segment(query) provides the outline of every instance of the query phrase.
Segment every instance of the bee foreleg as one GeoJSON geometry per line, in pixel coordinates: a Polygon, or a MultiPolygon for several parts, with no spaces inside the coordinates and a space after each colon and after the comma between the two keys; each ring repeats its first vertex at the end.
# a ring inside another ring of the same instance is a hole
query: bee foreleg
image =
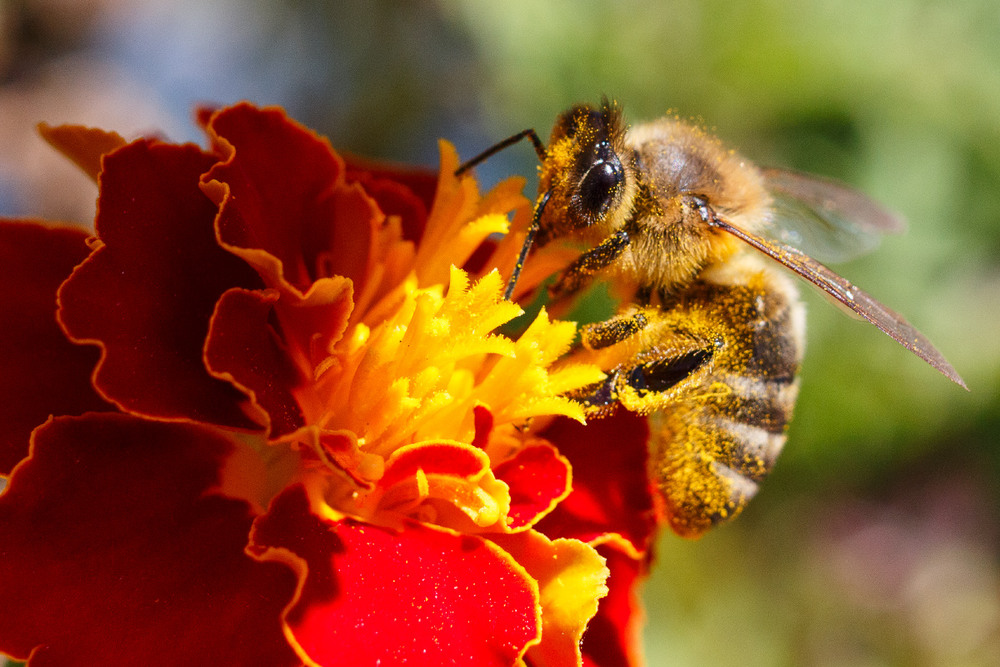
{"type": "Polygon", "coordinates": [[[624,251],[628,246],[631,240],[628,233],[624,230],[619,230],[591,249],[583,253],[571,264],[564,271],[557,282],[549,288],[549,294],[554,299],[576,292],[586,283],[589,278],[614,262],[624,251]]]}
{"type": "Polygon", "coordinates": [[[616,316],[606,321],[585,325],[581,330],[581,341],[584,347],[593,350],[605,348],[627,339],[639,332],[647,326],[647,319],[644,313],[640,311],[627,315],[616,316]]]}

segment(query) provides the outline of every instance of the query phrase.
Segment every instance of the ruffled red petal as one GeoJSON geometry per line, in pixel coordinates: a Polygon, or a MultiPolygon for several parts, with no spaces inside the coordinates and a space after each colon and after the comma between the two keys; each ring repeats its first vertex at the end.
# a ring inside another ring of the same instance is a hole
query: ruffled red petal
{"type": "Polygon", "coordinates": [[[387,488],[416,474],[418,470],[428,474],[435,474],[458,477],[465,477],[483,474],[488,461],[483,453],[477,449],[457,443],[429,443],[397,449],[383,477],[379,480],[379,484],[387,488]]]}
{"type": "Polygon", "coordinates": [[[283,634],[279,614],[295,592],[295,577],[287,567],[256,561],[243,552],[253,517],[246,503],[208,493],[218,484],[220,467],[235,445],[220,434],[200,426],[151,422],[120,414],[95,414],[54,420],[34,433],[32,456],[17,467],[0,501],[0,650],[21,660],[31,656],[33,667],[48,665],[299,665],[283,634]]]}
{"type": "Polygon", "coordinates": [[[571,463],[573,474],[573,492],[535,527],[550,537],[571,537],[587,542],[600,541],[609,534],[618,534],[627,540],[638,553],[648,549],[656,527],[651,491],[647,475],[647,448],[648,426],[645,418],[619,409],[615,414],[607,418],[591,420],[586,426],[565,418],[558,419],[540,435],[554,444],[571,463]]]}
{"type": "Polygon", "coordinates": [[[509,494],[507,486],[497,482],[492,473],[488,456],[480,449],[464,443],[452,441],[427,442],[399,447],[387,459],[384,473],[376,485],[381,492],[379,507],[382,512],[392,512],[423,520],[430,519],[424,511],[431,511],[434,524],[451,527],[462,532],[474,532],[484,529],[495,529],[506,516],[509,508],[509,494]]]}
{"type": "Polygon", "coordinates": [[[284,614],[287,629],[304,656],[318,665],[412,664],[417,665],[511,665],[539,635],[538,590],[532,578],[500,549],[477,537],[459,535],[414,524],[399,532],[347,520],[334,521],[314,515],[302,487],[291,487],[274,501],[269,511],[254,524],[251,549],[263,559],[289,563],[300,575],[299,596],[284,614]]]}
{"type": "Polygon", "coordinates": [[[205,366],[202,353],[210,317],[221,294],[231,286],[259,287],[259,279],[246,264],[217,246],[213,229],[216,208],[198,188],[199,177],[215,160],[196,148],[140,140],[104,157],[96,227],[102,245],[74,273],[60,291],[60,318],[67,332],[77,341],[98,343],[105,351],[95,379],[96,388],[127,412],[163,418],[184,418],[247,429],[258,428],[245,412],[247,397],[228,382],[211,376],[205,366]]]}
{"type": "Polygon", "coordinates": [[[217,222],[220,240],[227,248],[255,267],[266,285],[280,292],[274,308],[284,347],[307,376],[327,357],[345,329],[353,308],[353,297],[373,272],[379,236],[385,217],[376,203],[359,185],[346,183],[344,161],[332,151],[327,141],[295,123],[278,109],[258,109],[245,104],[223,110],[211,117],[208,130],[224,159],[203,177],[203,189],[220,207],[217,222]]]}
{"type": "Polygon", "coordinates": [[[497,466],[494,470],[495,477],[507,484],[510,489],[511,505],[508,515],[508,526],[513,529],[528,526],[553,508],[568,493],[570,480],[570,471],[568,462],[560,456],[556,449],[548,445],[533,445],[520,450],[514,457],[497,466]]]}
{"type": "Polygon", "coordinates": [[[473,408],[474,430],[474,436],[471,445],[476,447],[483,448],[488,444],[489,437],[493,429],[495,421],[494,415],[490,409],[483,405],[478,405],[473,408]]]}
{"type": "Polygon", "coordinates": [[[307,381],[302,372],[291,360],[270,322],[273,306],[279,295],[275,290],[252,291],[235,289],[224,294],[217,304],[205,350],[206,362],[213,373],[231,380],[251,394],[255,403],[266,412],[270,435],[274,437],[292,432],[304,424],[303,416],[292,390],[307,381]]]}
{"type": "Polygon", "coordinates": [[[346,157],[347,167],[346,181],[359,183],[377,203],[381,211],[387,216],[395,215],[400,217],[404,240],[416,242],[422,237],[438,182],[438,172],[410,168],[386,169],[384,165],[366,164],[362,161],[346,157]]]}
{"type": "Polygon", "coordinates": [[[597,614],[591,621],[583,637],[582,646],[584,664],[596,667],[625,667],[644,664],[641,655],[641,627],[643,616],[638,595],[638,588],[648,571],[646,560],[639,560],[609,544],[598,547],[598,552],[605,557],[611,574],[608,581],[609,594],[601,600],[597,614]]]}
{"type": "Polygon", "coordinates": [[[376,205],[359,187],[346,185],[344,161],[334,153],[327,141],[290,120],[280,109],[258,109],[245,103],[222,110],[211,118],[208,130],[225,158],[204,177],[206,191],[221,207],[218,220],[219,239],[256,266],[269,286],[276,287],[282,279],[304,294],[318,278],[339,275],[359,282],[366,275],[377,228],[383,218],[376,205]]]}
{"type": "Polygon", "coordinates": [[[80,228],[54,227],[24,221],[0,223],[0,311],[3,323],[0,327],[0,475],[7,475],[17,462],[28,454],[28,440],[31,430],[52,414],[72,414],[111,409],[91,387],[90,377],[100,355],[96,349],[72,344],[57,324],[55,313],[57,287],[68,277],[74,266],[87,256],[86,232],[80,228]]]}

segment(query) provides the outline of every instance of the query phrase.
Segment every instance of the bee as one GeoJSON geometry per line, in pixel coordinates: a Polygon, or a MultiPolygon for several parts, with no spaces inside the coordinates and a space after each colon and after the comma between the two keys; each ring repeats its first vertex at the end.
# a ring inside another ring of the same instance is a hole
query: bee
{"type": "Polygon", "coordinates": [[[551,299],[564,300],[578,293],[596,277],[609,279],[625,297],[613,318],[581,327],[581,346],[574,358],[595,363],[606,371],[607,379],[575,395],[592,418],[610,414],[619,406],[650,418],[648,472],[660,516],[680,535],[693,538],[740,513],[774,465],[786,439],[786,431],[797,398],[804,341],[804,308],[787,268],[868,321],[964,388],[964,381],[931,343],[903,318],[793,245],[809,237],[830,256],[869,249],[878,234],[901,230],[902,220],[865,196],[833,181],[786,170],[759,168],[696,125],[669,117],[628,128],[617,105],[604,100],[600,106],[576,105],[559,116],[546,146],[531,129],[512,136],[459,167],[461,173],[522,138],[530,139],[540,159],[539,192],[528,232],[506,290],[510,298],[529,251],[557,240],[576,243],[584,249],[548,289],[551,299]]]}

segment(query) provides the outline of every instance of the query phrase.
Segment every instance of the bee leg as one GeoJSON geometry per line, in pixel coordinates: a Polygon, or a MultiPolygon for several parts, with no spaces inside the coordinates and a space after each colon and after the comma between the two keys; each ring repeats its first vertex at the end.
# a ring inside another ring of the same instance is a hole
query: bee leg
{"type": "Polygon", "coordinates": [[[627,408],[645,414],[662,407],[657,402],[659,395],[680,383],[711,361],[714,349],[707,347],[695,349],[673,357],[662,358],[634,365],[623,364],[608,372],[607,377],[602,381],[578,390],[569,396],[582,404],[589,418],[608,416],[613,412],[620,399],[623,389],[634,395],[633,401],[638,401],[638,405],[633,405],[627,408]]]}
{"type": "Polygon", "coordinates": [[[583,253],[571,264],[564,271],[557,282],[549,288],[550,298],[557,299],[578,291],[591,276],[613,263],[624,251],[630,243],[630,238],[626,230],[619,230],[591,249],[583,253]]]}
{"type": "Polygon", "coordinates": [[[584,347],[593,350],[601,349],[615,344],[631,337],[647,326],[647,319],[644,313],[640,311],[628,315],[616,316],[606,321],[585,325],[581,330],[581,341],[584,347]]]}

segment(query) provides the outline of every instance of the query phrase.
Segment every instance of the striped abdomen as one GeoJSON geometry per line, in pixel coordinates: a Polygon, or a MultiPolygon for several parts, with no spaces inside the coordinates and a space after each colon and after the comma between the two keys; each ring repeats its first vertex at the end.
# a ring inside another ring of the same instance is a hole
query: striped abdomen
{"type": "MultiPolygon", "coordinates": [[[[701,279],[666,304],[634,309],[616,318],[642,320],[644,328],[630,339],[592,353],[597,361],[626,357],[613,365],[609,378],[583,399],[595,416],[619,403],[631,411],[650,414],[651,431],[649,473],[659,493],[661,512],[678,534],[695,537],[714,525],[735,517],[755,494],[761,481],[770,472],[785,441],[785,433],[797,395],[797,375],[802,353],[803,309],[789,278],[765,267],[750,272],[730,271],[714,280],[701,279]]],[[[601,334],[606,323],[584,333],[585,341],[601,334]]]]}

